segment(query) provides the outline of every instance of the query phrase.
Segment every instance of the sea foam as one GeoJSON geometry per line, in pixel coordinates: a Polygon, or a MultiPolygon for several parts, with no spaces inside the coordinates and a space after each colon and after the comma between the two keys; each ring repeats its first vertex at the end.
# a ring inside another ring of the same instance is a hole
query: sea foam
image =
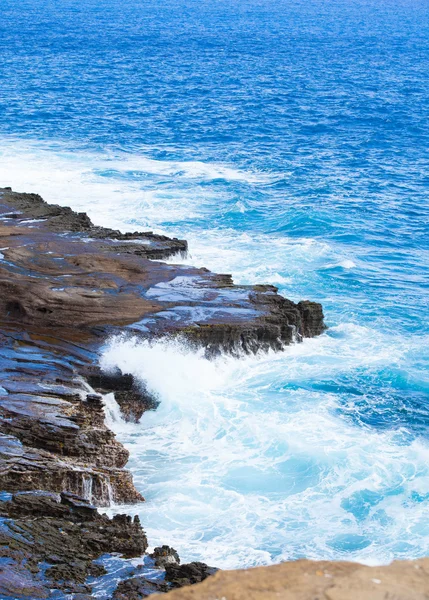
{"type": "Polygon", "coordinates": [[[102,364],[106,369],[117,367],[134,374],[160,401],[159,409],[145,414],[138,425],[124,423],[111,396],[108,402],[108,423],[131,452],[130,466],[138,489],[145,495],[147,502],[137,508],[152,544],[169,543],[178,549],[184,560],[204,560],[225,568],[251,566],[301,557],[358,560],[372,564],[387,562],[396,557],[419,556],[429,549],[429,532],[425,522],[426,487],[429,483],[428,445],[409,437],[405,430],[374,430],[348,417],[351,410],[359,414],[359,396],[350,395],[344,407],[344,377],[353,380],[362,387],[376,374],[403,362],[411,349],[399,339],[393,340],[364,327],[349,324],[333,328],[330,333],[288,348],[284,353],[237,358],[224,357],[210,360],[175,340],[152,343],[118,338],[111,341],[104,354],[102,364]]]}
{"type": "Polygon", "coordinates": [[[293,300],[308,298],[322,301],[330,330],[323,336],[288,348],[284,353],[234,359],[226,356],[209,362],[203,354],[171,341],[152,344],[120,339],[111,340],[103,356],[103,365],[135,374],[161,402],[156,412],[146,413],[139,425],[124,423],[113,396],[106,397],[107,421],[130,450],[130,467],[147,503],[138,509],[152,544],[169,543],[176,547],[184,560],[205,560],[221,567],[252,566],[298,557],[348,559],[372,563],[428,554],[429,536],[424,514],[429,505],[425,400],[429,388],[422,367],[427,359],[427,338],[419,323],[419,288],[414,285],[398,296],[405,283],[400,261],[362,244],[359,237],[351,236],[352,243],[339,243],[327,236],[313,237],[305,233],[307,223],[288,206],[272,216],[269,202],[264,213],[255,198],[265,190],[270,176],[203,161],[158,161],[146,156],[73,151],[62,144],[43,144],[4,139],[1,148],[0,179],[17,190],[38,192],[48,200],[88,212],[95,223],[125,230],[148,229],[189,239],[188,263],[232,274],[237,284],[272,283],[293,300]],[[287,233],[270,227],[286,210],[295,220],[287,233]],[[418,325],[415,336],[408,334],[415,321],[418,325]]]}

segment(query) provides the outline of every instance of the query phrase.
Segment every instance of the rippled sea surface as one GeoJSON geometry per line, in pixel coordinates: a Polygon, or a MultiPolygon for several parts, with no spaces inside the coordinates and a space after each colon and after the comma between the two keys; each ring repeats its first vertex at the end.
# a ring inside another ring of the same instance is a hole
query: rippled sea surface
{"type": "Polygon", "coordinates": [[[320,337],[289,348],[283,354],[210,361],[182,346],[111,341],[102,360],[137,374],[162,400],[158,411],[145,415],[138,426],[121,423],[113,400],[108,398],[108,421],[131,452],[130,468],[148,502],[131,510],[140,514],[152,544],[171,543],[185,560],[200,559],[221,567],[249,566],[300,557],[358,560],[374,563],[429,554],[429,321],[428,296],[429,240],[429,9],[426,0],[126,0],[20,0],[0,0],[0,185],[41,193],[46,199],[87,211],[95,223],[131,230],[147,228],[189,239],[190,263],[233,274],[236,283],[273,283],[291,300],[307,298],[323,302],[329,331],[320,337]]]}

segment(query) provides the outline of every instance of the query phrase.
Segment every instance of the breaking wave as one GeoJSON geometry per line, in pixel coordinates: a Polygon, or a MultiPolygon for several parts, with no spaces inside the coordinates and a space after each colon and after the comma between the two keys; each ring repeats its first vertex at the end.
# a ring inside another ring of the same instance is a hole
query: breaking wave
{"type": "MultiPolygon", "coordinates": [[[[398,337],[390,337],[365,327],[343,323],[319,338],[286,348],[284,353],[237,358],[221,357],[211,361],[178,341],[144,342],[119,338],[110,341],[101,361],[105,369],[117,367],[136,376],[161,401],[158,410],[144,414],[140,424],[123,423],[112,395],[107,400],[107,421],[131,453],[130,467],[136,484],[148,501],[137,508],[152,544],[168,543],[179,549],[184,560],[203,560],[223,568],[251,566],[297,558],[357,560],[371,564],[389,562],[392,558],[418,556],[429,553],[429,531],[426,523],[429,445],[418,436],[419,424],[397,418],[406,408],[404,398],[380,398],[376,380],[384,380],[385,388],[406,395],[407,365],[427,340],[420,340],[412,347],[398,337]]],[[[423,391],[426,384],[415,376],[414,389],[423,391]]]]}

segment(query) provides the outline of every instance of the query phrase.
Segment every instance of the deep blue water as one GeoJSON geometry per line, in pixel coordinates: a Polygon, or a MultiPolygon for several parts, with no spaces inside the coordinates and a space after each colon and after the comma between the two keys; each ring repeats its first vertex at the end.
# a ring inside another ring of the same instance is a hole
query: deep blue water
{"type": "Polygon", "coordinates": [[[237,283],[274,282],[291,299],[309,298],[323,302],[329,330],[324,336],[287,350],[283,355],[211,362],[182,348],[110,347],[105,360],[138,373],[161,397],[161,408],[135,428],[112,422],[132,453],[131,469],[148,502],[138,510],[153,542],[174,543],[184,558],[201,558],[225,567],[258,564],[303,556],[378,561],[429,554],[429,388],[428,233],[429,211],[429,4],[422,0],[235,0],[192,1],[0,0],[0,183],[87,211],[95,222],[133,230],[138,226],[187,237],[192,252],[188,262],[233,274],[237,283]],[[169,379],[160,364],[169,355],[169,379]]]}

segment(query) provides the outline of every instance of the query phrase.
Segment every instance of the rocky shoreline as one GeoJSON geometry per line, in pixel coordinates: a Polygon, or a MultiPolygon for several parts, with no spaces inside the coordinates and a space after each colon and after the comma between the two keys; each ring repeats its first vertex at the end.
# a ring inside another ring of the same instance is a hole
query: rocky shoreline
{"type": "Polygon", "coordinates": [[[183,336],[189,343],[205,347],[208,355],[226,352],[237,354],[270,349],[281,350],[286,344],[321,334],[325,328],[321,304],[308,301],[294,303],[277,294],[273,286],[235,286],[230,276],[213,274],[204,269],[162,263],[157,261],[187,252],[186,241],[145,233],[123,233],[93,225],[86,214],[46,203],[37,195],[16,193],[6,188],[0,190],[0,471],[0,600],[39,598],[88,600],[106,575],[105,559],[138,559],[142,564],[129,564],[105,598],[138,600],[151,594],[168,592],[172,599],[284,600],[386,600],[429,600],[429,567],[427,559],[371,568],[352,563],[299,561],[244,571],[219,572],[203,563],[181,564],[177,552],[165,545],[147,556],[148,541],[138,519],[118,514],[112,519],[98,511],[96,507],[145,501],[126,468],[128,453],[105,424],[102,394],[113,392],[125,420],[138,422],[145,411],[156,407],[156,401],[127,373],[101,371],[98,363],[105,339],[114,334],[152,339],[162,336],[183,336]],[[147,577],[148,563],[155,576],[147,577]]]}
{"type": "MultiPolygon", "coordinates": [[[[59,589],[70,598],[92,597],[88,577],[96,578],[100,568],[93,560],[108,552],[140,557],[148,546],[139,522],[122,515],[111,519],[98,513],[94,507],[145,501],[125,467],[129,454],[105,425],[102,394],[113,391],[125,419],[138,422],[144,411],[155,407],[154,401],[126,372],[103,373],[98,365],[103,344],[110,335],[118,334],[151,339],[162,336],[183,336],[189,343],[204,347],[208,355],[226,352],[237,354],[272,349],[281,350],[284,345],[324,332],[322,305],[305,300],[297,304],[280,296],[274,286],[235,286],[230,275],[216,275],[205,269],[163,263],[158,260],[187,252],[187,242],[147,232],[123,233],[93,225],[86,214],[44,202],[39,195],[19,193],[0,188],[0,395],[1,545],[0,598],[59,598],[59,589]]],[[[134,582],[134,594],[166,590],[173,585],[199,582],[213,571],[201,563],[194,563],[171,575],[170,584],[159,587],[134,582]]]]}

